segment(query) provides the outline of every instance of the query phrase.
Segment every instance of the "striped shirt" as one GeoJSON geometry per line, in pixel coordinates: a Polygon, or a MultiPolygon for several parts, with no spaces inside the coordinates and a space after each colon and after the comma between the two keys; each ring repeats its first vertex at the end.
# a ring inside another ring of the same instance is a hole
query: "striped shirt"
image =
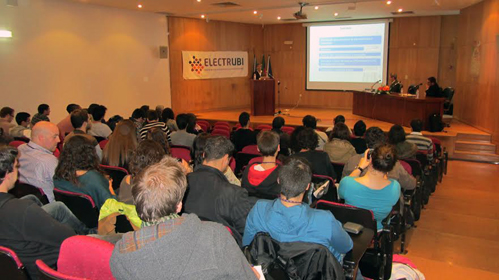
{"type": "Polygon", "coordinates": [[[155,128],[160,128],[166,135],[169,143],[171,143],[171,133],[167,125],[163,122],[154,122],[150,123],[144,124],[140,131],[140,135],[139,133],[140,139],[138,140],[145,140],[147,135],[147,133],[150,129],[155,128]]]}
{"type": "Polygon", "coordinates": [[[413,132],[408,135],[407,135],[406,139],[407,141],[415,144],[418,148],[418,150],[423,152],[427,154],[427,157],[429,161],[433,161],[433,143],[431,139],[423,136],[421,132],[413,132]]]}

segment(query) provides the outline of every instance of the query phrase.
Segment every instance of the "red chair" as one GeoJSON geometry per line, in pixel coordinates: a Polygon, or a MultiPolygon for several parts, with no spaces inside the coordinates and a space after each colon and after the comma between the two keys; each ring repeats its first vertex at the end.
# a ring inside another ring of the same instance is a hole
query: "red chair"
{"type": "Polygon", "coordinates": [[[54,187],[54,192],[55,200],[63,202],[79,220],[85,224],[89,228],[96,228],[98,225],[99,212],[91,196],[85,194],[67,191],[61,190],[54,187]]]}
{"type": "Polygon", "coordinates": [[[18,181],[15,184],[14,188],[10,189],[9,193],[13,195],[17,198],[20,198],[27,195],[31,194],[36,196],[44,205],[48,203],[49,202],[47,197],[42,189],[32,185],[18,181]]]}
{"type": "Polygon", "coordinates": [[[210,126],[209,127],[209,123],[205,122],[207,123],[203,122],[197,121],[197,125],[199,125],[204,132],[207,132],[208,131],[210,126]]]}
{"type": "Polygon", "coordinates": [[[258,149],[257,145],[248,145],[243,148],[241,152],[244,153],[250,154],[261,155],[261,154],[258,149]]]}
{"type": "Polygon", "coordinates": [[[126,169],[121,167],[111,166],[101,164],[98,166],[103,169],[105,173],[109,175],[112,179],[112,184],[113,190],[115,190],[119,189],[119,188],[124,177],[125,177],[130,174],[129,173],[126,169]]]}
{"type": "Polygon", "coordinates": [[[105,139],[99,142],[100,149],[101,148],[103,151],[105,147],[109,141],[108,139],[105,139]]]}
{"type": "Polygon", "coordinates": [[[213,129],[216,130],[214,129],[224,130],[228,131],[230,134],[230,128],[224,125],[215,125],[213,129]]]}
{"type": "Polygon", "coordinates": [[[56,158],[59,158],[60,155],[60,151],[57,147],[53,153],[56,158]]]}
{"type": "Polygon", "coordinates": [[[230,129],[230,124],[227,122],[221,121],[217,121],[219,122],[216,122],[214,126],[216,127],[217,126],[225,126],[230,129]]]}
{"type": "Polygon", "coordinates": [[[399,161],[400,163],[408,173],[412,175],[412,169],[411,165],[408,165],[410,164],[402,160],[399,161]]]}
{"type": "Polygon", "coordinates": [[[188,162],[192,161],[191,160],[191,151],[189,147],[178,145],[171,145],[170,150],[171,152],[171,156],[176,158],[178,159],[182,159],[188,162]]]}
{"type": "Polygon", "coordinates": [[[35,262],[39,272],[39,278],[37,279],[44,280],[88,280],[87,278],[83,278],[77,277],[72,276],[61,273],[53,269],[44,263],[42,260],[39,259],[35,262]]]}
{"type": "Polygon", "coordinates": [[[211,132],[212,137],[213,136],[223,136],[229,139],[230,139],[230,132],[227,130],[216,128],[211,132]]]}
{"type": "Polygon", "coordinates": [[[272,126],[270,125],[263,124],[256,127],[258,128],[255,129],[259,130],[264,131],[272,130],[272,126]]]}
{"type": "Polygon", "coordinates": [[[12,141],[8,144],[11,146],[17,148],[21,145],[24,144],[26,144],[26,142],[17,140],[13,141],[12,141]]]}
{"type": "Polygon", "coordinates": [[[58,272],[76,277],[79,277],[89,279],[115,279],[111,272],[109,261],[113,251],[114,245],[108,242],[92,237],[79,235],[81,236],[74,236],[67,239],[62,243],[57,265],[58,269],[58,272]]]}
{"type": "Polygon", "coordinates": [[[231,159],[229,163],[229,166],[233,172],[235,172],[236,166],[236,161],[234,157],[231,157],[231,159]]]}
{"type": "Polygon", "coordinates": [[[26,272],[23,264],[17,255],[14,251],[6,247],[0,246],[0,268],[1,266],[0,277],[1,279],[18,280],[28,280],[27,272],[26,272]]]}
{"type": "Polygon", "coordinates": [[[292,134],[295,129],[294,127],[284,126],[280,129],[284,132],[290,135],[292,134]]]}

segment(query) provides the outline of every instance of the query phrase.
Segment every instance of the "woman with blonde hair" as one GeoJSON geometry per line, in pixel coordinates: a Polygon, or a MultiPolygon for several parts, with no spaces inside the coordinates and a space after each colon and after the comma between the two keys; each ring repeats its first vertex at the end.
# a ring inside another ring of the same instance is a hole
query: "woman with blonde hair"
{"type": "Polygon", "coordinates": [[[117,124],[115,129],[109,138],[109,141],[106,145],[103,151],[103,158],[102,162],[107,165],[114,166],[122,167],[128,170],[128,166],[131,157],[131,153],[136,149],[137,145],[136,128],[132,120],[122,120],[117,124]]]}

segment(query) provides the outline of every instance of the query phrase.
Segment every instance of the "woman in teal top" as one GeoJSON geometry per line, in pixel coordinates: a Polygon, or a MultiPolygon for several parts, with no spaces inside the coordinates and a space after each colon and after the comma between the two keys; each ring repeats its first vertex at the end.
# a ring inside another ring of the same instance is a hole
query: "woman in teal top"
{"type": "Polygon", "coordinates": [[[372,153],[368,149],[355,170],[349,176],[342,179],[339,188],[339,194],[341,198],[345,199],[345,203],[354,206],[372,211],[377,222],[377,230],[382,229],[382,220],[386,218],[395,204],[399,201],[401,189],[399,184],[396,180],[388,179],[387,175],[394,167],[397,160],[395,148],[391,145],[385,144],[374,149],[372,153]],[[367,167],[367,172],[364,176],[358,177],[362,172],[367,167]]]}
{"type": "Polygon", "coordinates": [[[66,142],[63,150],[60,156],[58,165],[56,168],[54,178],[54,186],[59,189],[89,195],[93,200],[99,212],[101,207],[108,198],[115,198],[111,193],[109,189],[109,182],[100,171],[99,164],[99,159],[97,155],[93,144],[86,135],[75,135],[66,142]]]}

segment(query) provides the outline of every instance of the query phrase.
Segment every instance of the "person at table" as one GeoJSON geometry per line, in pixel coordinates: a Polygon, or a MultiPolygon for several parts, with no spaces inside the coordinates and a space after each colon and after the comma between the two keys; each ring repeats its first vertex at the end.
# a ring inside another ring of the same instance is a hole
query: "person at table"
{"type": "Polygon", "coordinates": [[[388,215],[393,207],[399,200],[401,189],[400,185],[395,179],[389,179],[387,174],[393,169],[397,161],[396,150],[392,145],[386,144],[376,147],[369,158],[369,151],[365,152],[363,157],[358,166],[349,176],[342,179],[339,186],[339,196],[344,199],[346,204],[354,206],[372,211],[377,222],[377,229],[382,230],[382,222],[388,215]],[[367,169],[367,173],[363,176],[359,177],[362,172],[367,169]]]}
{"type": "Polygon", "coordinates": [[[397,79],[397,74],[390,74],[390,92],[395,93],[401,93],[402,88],[403,86],[397,79]]]}
{"type": "Polygon", "coordinates": [[[430,77],[427,79],[426,90],[426,97],[444,97],[441,89],[437,82],[437,81],[435,77],[430,77]]]}

